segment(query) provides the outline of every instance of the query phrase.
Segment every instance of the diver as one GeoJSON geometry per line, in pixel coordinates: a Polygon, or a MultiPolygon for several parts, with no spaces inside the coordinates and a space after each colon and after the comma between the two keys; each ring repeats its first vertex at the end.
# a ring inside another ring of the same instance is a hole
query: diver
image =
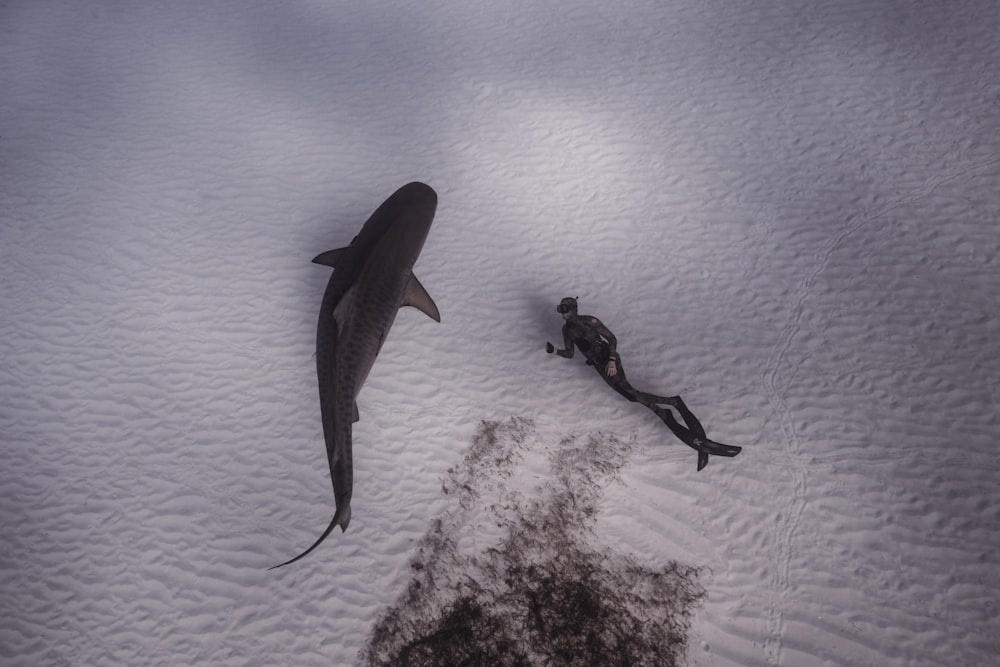
{"type": "Polygon", "coordinates": [[[546,342],[546,353],[555,353],[564,358],[572,358],[575,352],[574,346],[583,354],[589,366],[593,366],[607,384],[628,400],[642,404],[655,413],[679,439],[698,452],[697,470],[702,470],[707,463],[709,454],[732,457],[740,453],[741,447],[721,444],[708,439],[701,423],[690,411],[680,396],[664,397],[637,390],[628,382],[617,349],[617,340],[611,331],[596,317],[578,314],[577,298],[567,297],[562,299],[556,309],[566,320],[563,327],[564,349],[556,349],[551,342],[546,342]],[[680,424],[669,409],[660,407],[664,405],[677,409],[685,425],[680,424]]]}

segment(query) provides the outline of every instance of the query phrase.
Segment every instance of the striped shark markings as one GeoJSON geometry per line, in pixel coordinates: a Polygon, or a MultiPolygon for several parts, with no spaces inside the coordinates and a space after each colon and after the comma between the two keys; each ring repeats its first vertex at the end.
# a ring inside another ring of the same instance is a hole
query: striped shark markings
{"type": "Polygon", "coordinates": [[[437,196],[432,187],[415,181],[397,190],[374,212],[349,246],[321,253],[312,262],[334,268],[323,298],[317,329],[316,359],[322,423],[336,507],[332,520],[318,539],[304,552],[272,569],[293,563],[311,552],[338,526],[345,532],[351,518],[351,500],[353,487],[352,424],[358,420],[357,398],[400,308],[404,306],[415,307],[440,323],[438,307],[411,271],[427,237],[436,210],[437,196]]]}

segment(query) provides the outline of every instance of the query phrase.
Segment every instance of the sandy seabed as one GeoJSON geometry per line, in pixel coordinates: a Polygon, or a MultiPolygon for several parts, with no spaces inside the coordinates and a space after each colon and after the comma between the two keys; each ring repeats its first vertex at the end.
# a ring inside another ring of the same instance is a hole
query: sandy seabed
{"type": "MultiPolygon", "coordinates": [[[[589,540],[648,568],[676,561],[699,569],[704,595],[691,620],[686,661],[694,666],[989,665],[1000,652],[1000,327],[996,294],[1000,279],[1000,11],[993,0],[909,3],[800,0],[792,3],[646,2],[500,3],[182,2],[161,4],[6,2],[0,10],[0,664],[7,665],[355,665],[377,620],[407,589],[420,542],[443,520],[465,549],[485,539],[441,487],[475,442],[483,421],[530,420],[529,463],[560,442],[605,433],[632,444],[616,478],[603,485],[589,540]],[[410,309],[401,312],[359,400],[352,524],[294,567],[265,571],[313,542],[333,510],[312,361],[317,312],[329,270],[308,262],[317,253],[347,244],[382,199],[411,179],[426,181],[440,194],[437,217],[415,271],[442,310],[441,325],[410,309]],[[714,438],[745,449],[695,472],[695,455],[647,411],[614,395],[583,363],[545,356],[543,343],[560,339],[556,302],[570,294],[614,331],[633,385],[657,393],[682,395],[714,438]]],[[[529,466],[523,474],[486,480],[529,498],[548,468],[529,466]]]]}

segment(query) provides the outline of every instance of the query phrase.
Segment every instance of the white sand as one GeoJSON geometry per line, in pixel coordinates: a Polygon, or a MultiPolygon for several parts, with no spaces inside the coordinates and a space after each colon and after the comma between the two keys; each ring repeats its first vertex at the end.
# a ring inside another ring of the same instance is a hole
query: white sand
{"type": "Polygon", "coordinates": [[[414,545],[448,505],[440,480],[462,457],[481,419],[533,418],[546,438],[608,430],[638,441],[620,484],[608,487],[597,529],[608,544],[651,565],[673,559],[704,566],[707,595],[691,629],[691,665],[988,665],[1000,652],[1000,321],[997,311],[1000,276],[1000,13],[994,0],[912,3],[807,0],[780,3],[660,2],[364,3],[52,2],[0,3],[0,665],[353,665],[377,616],[405,588],[414,545]],[[412,309],[401,313],[360,398],[353,523],[304,560],[282,571],[264,571],[312,543],[333,512],[312,359],[317,311],[329,271],[308,262],[315,254],[348,243],[370,212],[397,187],[415,178],[431,184],[441,196],[437,217],[415,271],[443,312],[440,326],[412,309]],[[695,456],[646,410],[622,401],[582,364],[544,355],[544,340],[559,341],[558,299],[569,294],[617,333],[629,378],[641,389],[683,396],[714,438],[746,448],[696,474],[695,456]]]}

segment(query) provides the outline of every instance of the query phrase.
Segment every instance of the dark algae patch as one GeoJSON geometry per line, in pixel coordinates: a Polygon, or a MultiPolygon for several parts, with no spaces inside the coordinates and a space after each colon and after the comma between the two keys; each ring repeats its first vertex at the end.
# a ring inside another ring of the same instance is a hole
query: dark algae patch
{"type": "Polygon", "coordinates": [[[705,592],[698,582],[698,568],[669,561],[653,568],[601,545],[593,529],[604,487],[616,480],[634,444],[606,434],[567,438],[546,450],[550,471],[530,497],[506,489],[515,467],[539,440],[532,421],[515,418],[502,422],[483,422],[461,465],[450,470],[443,491],[456,500],[458,508],[435,521],[421,543],[406,591],[379,619],[363,652],[364,665],[375,666],[627,666],[669,666],[683,664],[692,612],[705,592]]]}

